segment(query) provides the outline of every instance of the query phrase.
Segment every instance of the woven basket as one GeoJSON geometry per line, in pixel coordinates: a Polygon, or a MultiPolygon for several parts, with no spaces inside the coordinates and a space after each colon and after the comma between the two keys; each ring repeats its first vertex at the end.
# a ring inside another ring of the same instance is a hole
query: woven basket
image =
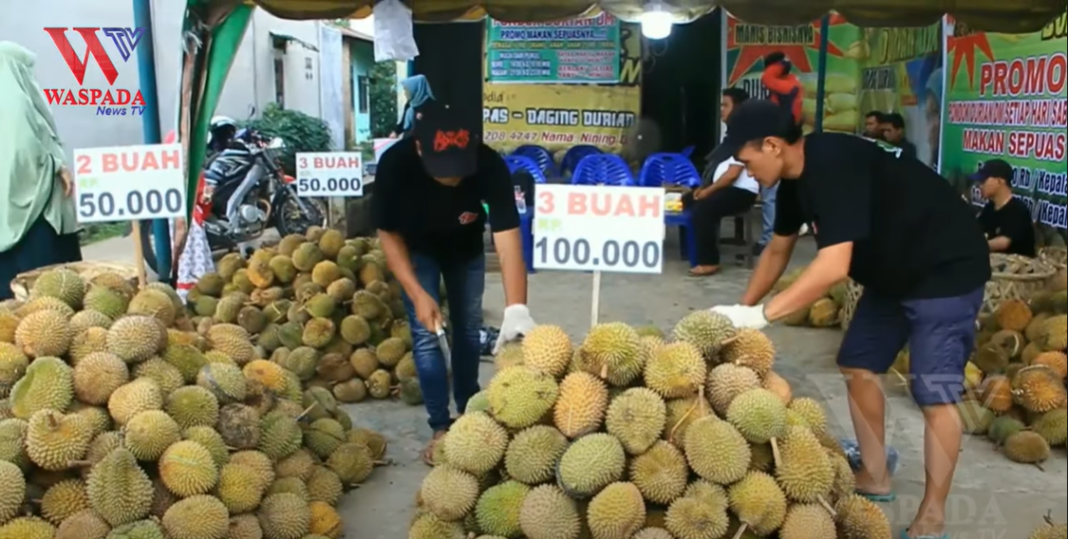
{"type": "Polygon", "coordinates": [[[842,308],[840,318],[841,330],[846,331],[855,315],[858,303],[863,293],[863,287],[854,281],[850,280],[847,290],[847,293],[842,308]]]}
{"type": "Polygon", "coordinates": [[[1040,250],[1039,254],[1039,258],[1062,272],[1068,267],[1068,249],[1061,247],[1045,247],[1040,250]]]}
{"type": "Polygon", "coordinates": [[[18,301],[25,301],[29,298],[30,292],[37,277],[48,270],[62,268],[78,273],[87,281],[103,273],[115,273],[129,280],[133,286],[137,286],[137,271],[134,266],[102,262],[81,261],[77,262],[53,265],[17,275],[10,285],[12,291],[18,301]]]}
{"type": "Polygon", "coordinates": [[[1050,281],[1057,271],[1052,265],[1039,259],[1034,259],[1017,255],[1007,255],[998,253],[990,256],[992,279],[986,284],[984,300],[981,314],[986,315],[995,312],[1003,302],[1013,300],[1029,301],[1033,295],[1047,289],[1050,281]]]}

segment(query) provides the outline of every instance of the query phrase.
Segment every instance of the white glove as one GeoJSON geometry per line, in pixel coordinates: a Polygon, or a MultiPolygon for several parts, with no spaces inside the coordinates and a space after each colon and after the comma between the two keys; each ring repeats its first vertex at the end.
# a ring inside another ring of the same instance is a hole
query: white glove
{"type": "Polygon", "coordinates": [[[494,354],[497,354],[504,345],[520,338],[524,335],[529,333],[536,325],[530,314],[529,309],[524,305],[513,305],[508,307],[504,310],[502,323],[497,341],[494,348],[494,354]]]}
{"type": "Polygon", "coordinates": [[[744,328],[760,330],[765,328],[770,324],[764,314],[764,305],[753,306],[735,305],[733,306],[718,306],[710,309],[711,312],[720,314],[728,318],[736,328],[742,329],[744,328]]]}

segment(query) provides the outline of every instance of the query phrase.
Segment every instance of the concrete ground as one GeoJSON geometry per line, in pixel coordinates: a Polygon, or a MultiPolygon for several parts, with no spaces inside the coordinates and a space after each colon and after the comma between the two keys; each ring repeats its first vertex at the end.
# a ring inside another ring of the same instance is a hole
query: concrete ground
{"type": "MultiPolygon", "coordinates": [[[[1058,523],[1068,521],[1068,493],[1065,486],[1068,475],[1064,449],[1056,450],[1052,459],[1041,468],[1012,463],[999,454],[985,438],[966,437],[948,510],[948,530],[954,539],[1026,539],[1048,512],[1058,523]]],[[[340,507],[349,539],[404,539],[420,483],[428,470],[419,457],[431,434],[422,407],[409,407],[394,401],[354,404],[347,408],[357,423],[384,433],[390,442],[388,457],[393,464],[379,468],[365,485],[345,496],[340,507]]],[[[751,272],[736,266],[727,266],[719,276],[698,279],[686,277],[685,264],[672,257],[661,275],[604,274],[599,314],[602,321],[620,321],[637,325],[654,324],[668,331],[678,319],[693,310],[738,302],[751,272]]],[[[834,357],[842,336],[841,331],[780,327],[767,330],[778,348],[777,371],[792,383],[795,395],[814,397],[826,403],[833,426],[839,435],[853,437],[845,390],[835,368],[834,357]]],[[[909,524],[923,495],[924,476],[921,413],[891,378],[888,416],[888,438],[902,458],[895,482],[899,500],[883,506],[898,534],[909,524]]],[[[541,272],[530,277],[530,308],[536,321],[563,326],[578,343],[590,325],[591,274],[569,272],[541,272]]],[[[499,323],[503,300],[499,274],[488,275],[484,302],[488,324],[499,323]]],[[[133,251],[119,239],[108,244],[88,247],[85,254],[87,259],[126,261],[133,251]]],[[[811,240],[803,240],[794,261],[805,264],[815,253],[811,240]]],[[[483,384],[493,376],[492,364],[483,364],[483,384]]],[[[666,254],[678,253],[676,245],[668,244],[666,254]]]]}

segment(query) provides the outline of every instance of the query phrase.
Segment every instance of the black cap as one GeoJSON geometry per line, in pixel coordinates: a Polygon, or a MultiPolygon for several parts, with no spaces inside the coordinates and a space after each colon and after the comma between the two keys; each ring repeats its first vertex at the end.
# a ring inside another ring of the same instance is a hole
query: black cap
{"type": "Polygon", "coordinates": [[[990,178],[998,178],[1008,182],[1012,181],[1014,174],[1012,166],[1004,160],[998,159],[993,159],[985,162],[977,173],[973,174],[970,178],[973,182],[980,183],[984,182],[990,178]]]}
{"type": "Polygon", "coordinates": [[[473,175],[477,169],[478,149],[481,142],[481,120],[480,111],[465,111],[458,107],[435,101],[429,101],[416,109],[416,116],[414,134],[420,146],[422,159],[428,173],[432,176],[440,178],[465,177],[473,175]]]}
{"type": "Polygon", "coordinates": [[[727,121],[727,134],[722,142],[709,157],[708,163],[713,166],[734,157],[749,142],[770,137],[787,137],[796,127],[792,112],[769,100],[749,100],[734,108],[727,121]]]}

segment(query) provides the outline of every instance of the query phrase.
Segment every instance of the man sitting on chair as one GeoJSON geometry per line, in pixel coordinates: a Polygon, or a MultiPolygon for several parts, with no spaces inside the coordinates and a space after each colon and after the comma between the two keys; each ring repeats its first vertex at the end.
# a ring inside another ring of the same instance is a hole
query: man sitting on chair
{"type": "MultiPolygon", "coordinates": [[[[722,219],[749,210],[756,201],[759,185],[748,173],[742,164],[732,158],[718,163],[711,175],[706,172],[704,185],[683,197],[684,206],[690,209],[697,251],[697,265],[689,271],[691,276],[706,276],[715,274],[720,270],[719,232],[722,219]]],[[[735,107],[746,101],[749,97],[745,90],[738,88],[729,88],[724,90],[721,102],[721,116],[725,122],[735,107]]]]}

